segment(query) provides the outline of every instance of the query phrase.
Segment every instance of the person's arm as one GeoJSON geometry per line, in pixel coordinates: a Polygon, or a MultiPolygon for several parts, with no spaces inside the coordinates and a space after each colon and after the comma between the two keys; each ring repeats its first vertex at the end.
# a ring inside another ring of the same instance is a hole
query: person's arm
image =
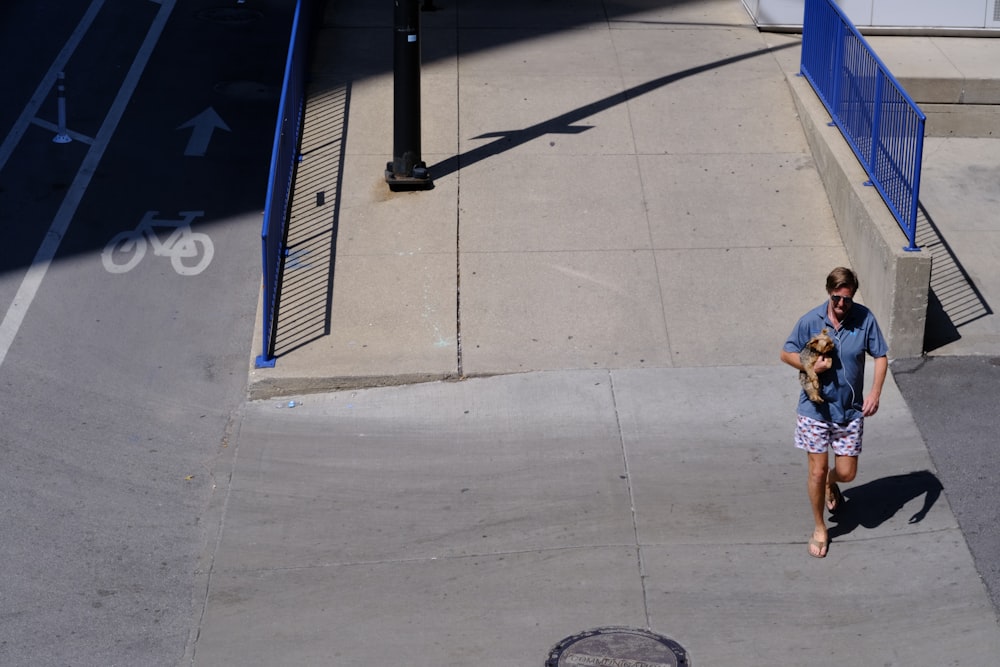
{"type": "Polygon", "coordinates": [[[780,355],[780,359],[785,363],[800,371],[803,370],[802,368],[799,354],[787,351],[782,348],[780,355]]]}
{"type": "MultiPolygon", "coordinates": [[[[800,354],[795,352],[790,352],[783,349],[780,356],[781,361],[791,366],[799,371],[803,371],[800,354]]],[[[814,370],[819,374],[824,372],[832,367],[832,358],[823,354],[817,360],[814,366],[814,370]]]]}
{"type": "Polygon", "coordinates": [[[872,388],[868,395],[864,399],[862,412],[864,416],[872,416],[878,411],[882,388],[887,374],[888,364],[887,357],[883,356],[874,359],[874,372],[872,388]]]}

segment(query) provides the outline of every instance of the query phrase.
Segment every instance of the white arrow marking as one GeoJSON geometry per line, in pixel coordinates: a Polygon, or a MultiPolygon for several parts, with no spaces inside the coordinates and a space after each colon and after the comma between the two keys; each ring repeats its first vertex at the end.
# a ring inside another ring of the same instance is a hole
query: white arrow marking
{"type": "Polygon", "coordinates": [[[205,156],[213,132],[217,127],[226,131],[232,131],[212,107],[208,108],[184,124],[180,125],[177,129],[193,128],[192,134],[184,153],[185,156],[205,156]]]}

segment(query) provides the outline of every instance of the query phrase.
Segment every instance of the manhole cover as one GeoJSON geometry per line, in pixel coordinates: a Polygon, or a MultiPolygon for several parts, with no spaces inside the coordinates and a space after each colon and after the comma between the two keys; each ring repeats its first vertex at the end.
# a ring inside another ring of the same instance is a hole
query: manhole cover
{"type": "Polygon", "coordinates": [[[551,651],[544,667],[689,667],[690,663],[686,651],[678,644],[669,638],[646,630],[623,627],[605,627],[587,631],[562,640],[551,651]]]}

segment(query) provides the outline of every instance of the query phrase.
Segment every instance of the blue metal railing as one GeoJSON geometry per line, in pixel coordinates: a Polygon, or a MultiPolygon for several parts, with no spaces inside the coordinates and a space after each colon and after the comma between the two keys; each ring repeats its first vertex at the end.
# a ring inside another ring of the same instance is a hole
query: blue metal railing
{"type": "Polygon", "coordinates": [[[926,117],[875,53],[850,20],[832,0],[806,0],[803,29],[801,72],[806,77],[854,152],[908,239],[906,250],[917,251],[916,230],[924,130],[926,117]]]}
{"type": "Polygon", "coordinates": [[[305,104],[305,92],[309,36],[307,7],[311,0],[297,0],[293,20],[284,73],[284,79],[280,99],[265,202],[262,230],[263,316],[262,352],[256,359],[256,367],[273,367],[275,363],[274,347],[281,273],[284,260],[284,245],[295,167],[297,162],[305,104]]]}

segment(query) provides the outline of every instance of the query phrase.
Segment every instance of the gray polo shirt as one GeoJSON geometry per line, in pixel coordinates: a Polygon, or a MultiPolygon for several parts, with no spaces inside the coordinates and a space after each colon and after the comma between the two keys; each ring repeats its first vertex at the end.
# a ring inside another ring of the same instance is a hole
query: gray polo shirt
{"type": "Polygon", "coordinates": [[[870,310],[855,302],[842,323],[841,329],[837,332],[827,316],[828,301],[824,302],[800,318],[783,346],[783,350],[797,354],[804,348],[808,340],[825,328],[834,340],[836,349],[832,356],[832,368],[819,376],[821,384],[821,396],[827,401],[818,405],[809,400],[804,390],[800,394],[797,410],[799,415],[826,422],[845,423],[862,417],[865,361],[866,353],[876,358],[886,356],[888,348],[877,322],[870,310]]]}

